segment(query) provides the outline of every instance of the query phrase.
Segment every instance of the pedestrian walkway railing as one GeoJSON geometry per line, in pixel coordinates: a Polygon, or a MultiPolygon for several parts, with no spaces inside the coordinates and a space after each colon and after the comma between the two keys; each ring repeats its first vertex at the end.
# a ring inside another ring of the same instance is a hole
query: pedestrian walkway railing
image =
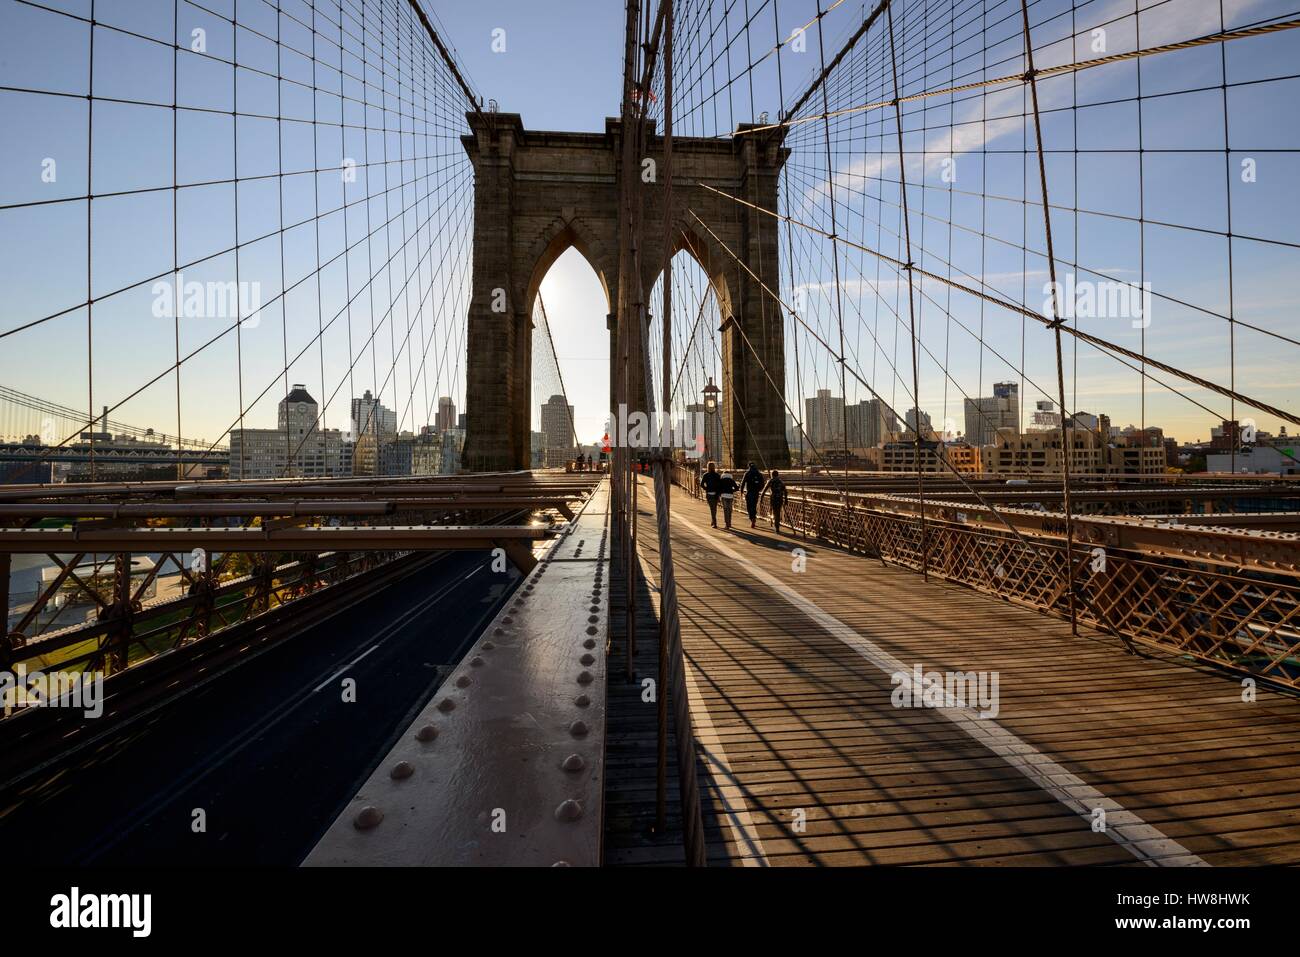
{"type": "MultiPolygon", "coordinates": [[[[1077,622],[1132,641],[1227,668],[1277,684],[1300,690],[1300,577],[1291,571],[1236,567],[1191,550],[1184,555],[1149,554],[1133,549],[1077,542],[1073,554],[1077,622]]],[[[1068,619],[1070,614],[1064,540],[1037,530],[1017,529],[1021,534],[945,518],[941,508],[927,509],[924,543],[916,516],[865,504],[853,495],[828,498],[792,489],[782,511],[782,522],[793,535],[834,545],[847,551],[927,573],[1009,601],[1068,619]]],[[[678,485],[698,498],[701,494],[695,470],[678,465],[674,477],[678,485]]],[[[760,501],[760,518],[772,518],[767,496],[760,501]]]]}

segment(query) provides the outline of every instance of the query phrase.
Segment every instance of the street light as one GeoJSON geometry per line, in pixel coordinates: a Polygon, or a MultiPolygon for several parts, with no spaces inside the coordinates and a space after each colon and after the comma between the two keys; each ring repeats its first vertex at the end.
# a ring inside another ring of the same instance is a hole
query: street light
{"type": "Polygon", "coordinates": [[[709,377],[708,383],[703,390],[705,411],[711,414],[717,412],[718,402],[717,397],[721,390],[714,383],[712,377],[709,377]]]}
{"type": "Polygon", "coordinates": [[[706,430],[704,451],[709,459],[716,456],[719,450],[714,448],[714,434],[713,417],[718,409],[718,397],[720,390],[714,383],[712,377],[709,377],[707,385],[703,388],[704,408],[707,418],[705,425],[706,430]]]}

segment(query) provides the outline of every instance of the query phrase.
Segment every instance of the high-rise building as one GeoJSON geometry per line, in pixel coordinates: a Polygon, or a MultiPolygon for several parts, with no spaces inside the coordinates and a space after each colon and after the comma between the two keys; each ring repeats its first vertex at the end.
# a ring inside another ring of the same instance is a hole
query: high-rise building
{"type": "Polygon", "coordinates": [[[845,447],[845,415],[844,398],[831,395],[830,389],[819,389],[814,397],[805,398],[805,430],[811,443],[819,450],[845,447]]]}
{"type": "Polygon", "coordinates": [[[915,407],[914,407],[905,412],[905,421],[907,429],[912,430],[914,434],[919,433],[923,440],[933,433],[931,416],[915,407]]]}
{"type": "Polygon", "coordinates": [[[456,407],[451,397],[443,396],[438,398],[438,408],[435,420],[435,429],[440,432],[457,427],[456,407]]]}
{"type": "Polygon", "coordinates": [[[890,432],[896,431],[896,418],[885,402],[877,397],[847,407],[846,412],[848,431],[848,448],[871,448],[879,446],[890,432]]]}
{"type": "Polygon", "coordinates": [[[550,397],[540,408],[540,421],[541,431],[545,436],[545,450],[544,461],[546,467],[562,467],[573,456],[576,443],[576,437],[573,430],[573,407],[567,404],[563,395],[556,394],[550,397]]]}
{"type": "Polygon", "coordinates": [[[964,403],[965,431],[964,437],[967,443],[979,447],[991,444],[995,441],[1000,429],[1008,428],[1019,434],[1020,425],[1018,383],[1014,382],[994,383],[993,396],[974,399],[967,398],[964,403]]]}
{"type": "Polygon", "coordinates": [[[378,398],[372,395],[371,390],[366,390],[361,398],[353,398],[351,402],[351,426],[354,437],[359,437],[367,434],[380,437],[382,445],[383,437],[395,435],[397,430],[396,413],[382,405],[378,398]]]}
{"type": "Polygon", "coordinates": [[[230,438],[230,475],[232,479],[258,479],[284,477],[330,477],[351,474],[352,446],[338,429],[320,429],[318,404],[302,384],[295,384],[278,406],[277,429],[233,429],[230,438]]]}

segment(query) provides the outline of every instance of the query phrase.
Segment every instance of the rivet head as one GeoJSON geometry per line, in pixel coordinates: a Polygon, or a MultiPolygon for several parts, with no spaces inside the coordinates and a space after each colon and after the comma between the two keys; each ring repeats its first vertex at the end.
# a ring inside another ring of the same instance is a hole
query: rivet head
{"type": "Polygon", "coordinates": [[[584,670],[579,675],[577,679],[580,684],[589,684],[594,680],[593,677],[589,671],[584,670]]]}
{"type": "Polygon", "coordinates": [[[355,828],[359,830],[365,830],[370,829],[376,826],[382,821],[384,816],[381,810],[373,806],[365,806],[354,818],[353,823],[355,828]]]}
{"type": "Polygon", "coordinates": [[[482,646],[484,650],[492,650],[496,647],[494,643],[490,640],[484,642],[483,646],[482,646]]]}
{"type": "Polygon", "coordinates": [[[575,753],[570,755],[563,761],[561,766],[565,771],[574,772],[582,770],[585,766],[585,761],[581,756],[575,753]]]}
{"type": "Polygon", "coordinates": [[[437,709],[445,713],[452,711],[456,706],[454,701],[449,698],[443,698],[437,706],[437,709]]]}
{"type": "Polygon", "coordinates": [[[581,694],[575,698],[574,702],[577,706],[585,708],[590,705],[590,698],[585,694],[581,694]]]}
{"type": "Polygon", "coordinates": [[[580,718],[571,724],[569,729],[571,734],[576,737],[580,737],[585,736],[588,732],[588,726],[580,718]]]}
{"type": "Polygon", "coordinates": [[[588,617],[589,623],[594,624],[598,623],[599,619],[598,615],[593,614],[588,617]]]}
{"type": "Polygon", "coordinates": [[[556,819],[562,821],[573,821],[577,820],[582,816],[583,810],[581,804],[577,801],[573,799],[566,799],[556,808],[555,815],[556,819]]]}
{"type": "Polygon", "coordinates": [[[400,761],[391,768],[390,777],[395,780],[399,780],[409,778],[414,772],[413,766],[408,762],[404,761],[400,761]]]}
{"type": "Polygon", "coordinates": [[[418,730],[415,736],[418,741],[425,742],[430,742],[436,739],[438,735],[438,729],[432,725],[425,725],[418,730]]]}
{"type": "Polygon", "coordinates": [[[583,647],[590,649],[594,648],[596,644],[595,639],[589,638],[583,641],[583,647]]]}
{"type": "Polygon", "coordinates": [[[456,679],[456,687],[465,688],[472,684],[472,679],[467,675],[462,675],[456,679]]]}
{"type": "Polygon", "coordinates": [[[598,629],[593,625],[587,627],[586,633],[590,635],[596,635],[598,629]]]}
{"type": "Polygon", "coordinates": [[[568,861],[560,860],[553,863],[551,867],[570,867],[571,865],[568,861]]]}
{"type": "Polygon", "coordinates": [[[484,664],[483,659],[479,656],[474,656],[469,663],[471,667],[480,667],[484,664]]]}
{"type": "Polygon", "coordinates": [[[588,653],[581,656],[580,663],[584,665],[590,665],[594,663],[595,659],[590,653],[588,653]]]}

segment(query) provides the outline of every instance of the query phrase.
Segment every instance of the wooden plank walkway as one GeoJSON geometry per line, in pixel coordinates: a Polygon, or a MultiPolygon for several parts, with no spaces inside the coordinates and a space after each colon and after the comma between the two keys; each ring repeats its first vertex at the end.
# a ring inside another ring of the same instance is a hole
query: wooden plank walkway
{"type": "MultiPolygon", "coordinates": [[[[673,532],[682,625],[700,762],[710,862],[750,865],[911,864],[1224,865],[1300,862],[1300,700],[1262,688],[1246,703],[1237,678],[1180,660],[1127,653],[1117,640],[1094,632],[1072,637],[1067,623],[902,569],[762,528],[751,531],[740,509],[732,532],[709,528],[706,506],[673,489],[673,532]],[[963,708],[893,707],[891,673],[915,666],[925,671],[998,673],[998,714],[984,719],[963,708]],[[1097,807],[1105,810],[1105,830],[1097,828],[1097,807]]],[[[653,793],[653,761],[640,765],[639,778],[613,754],[614,742],[653,741],[653,724],[628,725],[612,699],[606,863],[680,863],[681,849],[620,832],[614,805],[653,793]]],[[[653,588],[658,576],[652,486],[641,482],[641,555],[653,588]]],[[[642,653],[652,669],[654,624],[642,618],[642,653]]],[[[622,668],[617,643],[610,672],[622,668]]]]}
{"type": "MultiPolygon", "coordinates": [[[[685,863],[678,797],[677,761],[671,709],[669,713],[667,807],[665,829],[656,832],[657,728],[657,705],[644,699],[642,681],[647,678],[657,679],[658,649],[657,604],[644,574],[640,575],[637,599],[636,646],[631,678],[627,675],[626,638],[626,578],[617,560],[611,564],[609,599],[611,653],[608,657],[604,859],[606,863],[680,865],[685,863]]],[[[619,554],[616,541],[611,553],[619,554]]]]}

